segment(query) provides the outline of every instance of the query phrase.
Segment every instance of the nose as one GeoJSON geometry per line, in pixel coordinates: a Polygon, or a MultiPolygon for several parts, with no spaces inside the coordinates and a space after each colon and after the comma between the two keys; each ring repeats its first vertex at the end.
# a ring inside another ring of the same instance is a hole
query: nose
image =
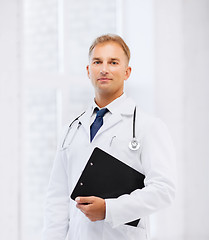
{"type": "Polygon", "coordinates": [[[101,65],[100,74],[105,75],[108,73],[108,67],[106,63],[104,63],[101,65]]]}

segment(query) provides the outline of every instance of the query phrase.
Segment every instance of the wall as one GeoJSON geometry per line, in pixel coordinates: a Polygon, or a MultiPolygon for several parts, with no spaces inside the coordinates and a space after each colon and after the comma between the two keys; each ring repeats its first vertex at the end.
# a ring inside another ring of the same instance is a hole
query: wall
{"type": "Polygon", "coordinates": [[[0,157],[0,190],[1,194],[0,201],[0,232],[4,239],[12,239],[16,240],[19,233],[18,223],[19,215],[19,180],[20,168],[19,164],[20,160],[19,149],[20,137],[19,128],[20,120],[19,87],[19,71],[19,51],[18,44],[19,31],[18,5],[16,0],[7,1],[5,0],[0,3],[0,49],[0,113],[0,157]]]}
{"type": "Polygon", "coordinates": [[[209,218],[209,189],[208,185],[209,181],[209,112],[209,41],[209,1],[205,0],[187,0],[183,2],[184,16],[183,20],[184,22],[184,56],[185,60],[184,71],[184,117],[185,153],[184,151],[185,177],[184,179],[185,183],[185,219],[185,239],[192,240],[199,239],[204,240],[209,239],[209,232],[208,228],[209,218]]]}
{"type": "Polygon", "coordinates": [[[155,2],[155,6],[156,58],[156,113],[162,117],[167,123],[171,131],[173,137],[177,152],[178,188],[177,197],[174,205],[171,209],[170,215],[158,215],[163,224],[158,227],[160,239],[170,239],[171,233],[174,239],[183,239],[185,240],[198,239],[204,240],[209,238],[209,232],[207,227],[209,206],[208,208],[209,189],[207,188],[209,164],[208,165],[209,153],[208,147],[209,125],[209,116],[208,105],[209,99],[208,92],[209,88],[208,77],[209,72],[208,68],[209,64],[209,14],[209,2],[204,0],[180,1],[164,1],[160,0],[155,2]]]}
{"type": "Polygon", "coordinates": [[[184,131],[184,99],[185,95],[184,82],[184,50],[183,45],[184,41],[183,16],[182,0],[170,1],[159,0],[161,1],[155,1],[154,21],[155,29],[155,106],[156,114],[165,121],[168,126],[171,133],[176,151],[177,173],[177,194],[174,204],[170,207],[160,212],[154,216],[156,227],[153,231],[153,239],[173,239],[184,240],[184,234],[185,222],[184,217],[185,213],[184,211],[185,205],[184,192],[185,188],[184,175],[185,170],[184,153],[185,146],[184,145],[185,140],[184,131]]]}

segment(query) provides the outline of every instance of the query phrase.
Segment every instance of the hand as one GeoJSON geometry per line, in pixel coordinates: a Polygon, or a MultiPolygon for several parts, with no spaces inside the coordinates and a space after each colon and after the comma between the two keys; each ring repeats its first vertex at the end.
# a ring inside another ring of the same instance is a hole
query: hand
{"type": "Polygon", "coordinates": [[[89,219],[90,220],[94,222],[95,221],[101,220],[105,219],[106,208],[105,201],[104,199],[97,197],[91,196],[93,197],[78,197],[74,200],[77,202],[76,207],[82,211],[89,219]]]}

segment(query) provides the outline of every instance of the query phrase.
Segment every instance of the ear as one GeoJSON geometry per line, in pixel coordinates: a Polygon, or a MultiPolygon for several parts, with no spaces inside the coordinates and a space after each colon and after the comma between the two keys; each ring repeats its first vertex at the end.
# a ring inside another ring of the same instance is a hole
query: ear
{"type": "Polygon", "coordinates": [[[86,67],[88,77],[90,80],[90,75],[89,66],[88,64],[86,67]]]}
{"type": "Polygon", "coordinates": [[[130,66],[128,66],[125,72],[124,80],[126,80],[130,77],[131,71],[132,70],[130,66]]]}

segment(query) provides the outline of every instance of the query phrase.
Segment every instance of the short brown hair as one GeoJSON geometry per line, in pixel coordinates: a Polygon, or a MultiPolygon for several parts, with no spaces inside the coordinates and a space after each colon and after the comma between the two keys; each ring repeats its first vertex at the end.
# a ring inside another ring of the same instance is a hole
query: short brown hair
{"type": "Polygon", "coordinates": [[[112,42],[110,41],[118,43],[122,48],[124,52],[127,57],[129,63],[130,57],[130,50],[126,43],[125,42],[119,35],[113,34],[106,34],[101,36],[100,36],[95,39],[89,49],[89,59],[90,57],[92,52],[96,45],[101,44],[99,43],[112,42]]]}

